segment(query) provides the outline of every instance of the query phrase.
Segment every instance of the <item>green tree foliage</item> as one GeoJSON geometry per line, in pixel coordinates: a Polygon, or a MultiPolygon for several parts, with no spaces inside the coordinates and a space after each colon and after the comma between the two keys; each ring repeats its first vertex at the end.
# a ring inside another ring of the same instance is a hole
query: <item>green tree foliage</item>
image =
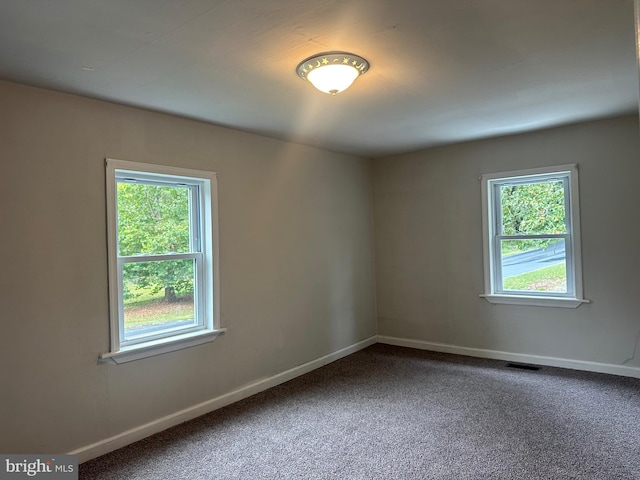
{"type": "MultiPolygon", "coordinates": [[[[500,192],[502,216],[502,235],[511,235],[560,234],[566,233],[565,214],[564,186],[562,181],[553,180],[544,182],[519,185],[504,185],[500,187],[500,192]]],[[[542,248],[559,240],[553,239],[546,240],[524,240],[510,241],[509,245],[520,250],[526,250],[532,248],[542,248]]]]}
{"type": "MultiPolygon", "coordinates": [[[[182,187],[149,185],[119,182],[117,188],[119,256],[128,256],[173,253],[184,253],[190,251],[189,207],[189,189],[182,187]]],[[[151,289],[154,294],[164,289],[165,301],[175,301],[179,295],[193,294],[193,261],[188,260],[177,260],[127,263],[123,266],[124,294],[126,299],[135,298],[136,292],[143,288],[151,289]]]]}

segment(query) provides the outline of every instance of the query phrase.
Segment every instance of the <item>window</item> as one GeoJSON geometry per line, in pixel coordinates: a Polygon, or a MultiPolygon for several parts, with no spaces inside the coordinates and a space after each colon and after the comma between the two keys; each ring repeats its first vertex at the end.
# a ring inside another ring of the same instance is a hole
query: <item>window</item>
{"type": "Polygon", "coordinates": [[[213,340],[221,331],[218,323],[217,214],[217,185],[215,173],[106,159],[111,350],[101,357],[120,363],[195,345],[213,340]]]}
{"type": "Polygon", "coordinates": [[[482,175],[485,287],[484,298],[493,303],[502,303],[570,307],[575,308],[583,302],[581,266],[578,193],[578,173],[576,165],[569,165],[498,174],[482,175]]]}

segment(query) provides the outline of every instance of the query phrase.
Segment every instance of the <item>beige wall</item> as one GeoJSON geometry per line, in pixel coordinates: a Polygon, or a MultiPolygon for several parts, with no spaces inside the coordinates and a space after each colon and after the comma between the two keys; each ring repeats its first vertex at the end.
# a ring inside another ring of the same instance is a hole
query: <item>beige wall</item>
{"type": "Polygon", "coordinates": [[[637,301],[640,290],[640,216],[640,147],[637,116],[633,115],[530,133],[455,145],[374,161],[374,193],[378,324],[380,335],[453,345],[466,348],[640,367],[640,315],[637,301]],[[491,305],[477,296],[483,292],[482,229],[479,178],[480,174],[578,162],[581,200],[582,244],[585,296],[593,302],[575,309],[500,305],[491,305]]]}
{"type": "Polygon", "coordinates": [[[344,348],[375,334],[371,162],[166,115],[83,98],[0,82],[0,313],[3,329],[0,339],[2,392],[0,396],[0,452],[65,452],[88,445],[344,348]],[[104,157],[217,171],[219,175],[221,318],[229,332],[212,343],[122,365],[97,364],[98,354],[108,351],[108,324],[104,157]]]}
{"type": "Polygon", "coordinates": [[[364,159],[337,154],[148,111],[0,82],[0,315],[4,332],[0,337],[0,452],[64,452],[87,446],[347,347],[376,334],[374,272],[377,279],[378,328],[381,335],[480,349],[579,360],[640,368],[640,319],[635,300],[640,289],[639,208],[640,149],[637,117],[629,116],[532,133],[456,145],[373,161],[364,159]],[[212,343],[122,365],[97,364],[98,355],[108,350],[107,282],[104,157],[218,171],[219,177],[221,296],[222,324],[229,332],[212,343]],[[579,162],[585,295],[594,302],[576,309],[491,305],[477,296],[483,289],[479,175],[487,172],[579,162]],[[375,264],[373,220],[375,207],[375,264]]]}

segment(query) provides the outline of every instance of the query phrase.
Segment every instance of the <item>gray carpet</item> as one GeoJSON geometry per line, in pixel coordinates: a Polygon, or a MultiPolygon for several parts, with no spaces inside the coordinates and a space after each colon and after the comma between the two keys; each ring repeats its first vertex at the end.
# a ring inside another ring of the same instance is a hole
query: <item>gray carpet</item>
{"type": "Polygon", "coordinates": [[[503,362],[427,352],[378,344],[289,382],[86,463],[80,466],[80,480],[318,479],[640,479],[640,380],[546,367],[536,371],[511,369],[503,362]]]}

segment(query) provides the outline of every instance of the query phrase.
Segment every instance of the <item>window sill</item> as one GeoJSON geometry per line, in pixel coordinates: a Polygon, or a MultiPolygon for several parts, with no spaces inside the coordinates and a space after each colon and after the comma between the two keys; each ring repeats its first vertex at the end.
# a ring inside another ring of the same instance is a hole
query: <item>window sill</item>
{"type": "Polygon", "coordinates": [[[223,328],[222,329],[193,332],[178,336],[160,339],[152,341],[129,346],[123,347],[118,351],[101,354],[99,358],[99,362],[112,362],[118,364],[127,363],[133,361],[179,350],[214,341],[219,336],[225,333],[227,329],[223,328]]]}
{"type": "Polygon", "coordinates": [[[565,298],[560,297],[528,296],[509,295],[481,294],[480,297],[493,304],[504,304],[515,305],[538,306],[568,308],[576,308],[585,303],[590,303],[590,300],[583,299],[565,298]]]}

